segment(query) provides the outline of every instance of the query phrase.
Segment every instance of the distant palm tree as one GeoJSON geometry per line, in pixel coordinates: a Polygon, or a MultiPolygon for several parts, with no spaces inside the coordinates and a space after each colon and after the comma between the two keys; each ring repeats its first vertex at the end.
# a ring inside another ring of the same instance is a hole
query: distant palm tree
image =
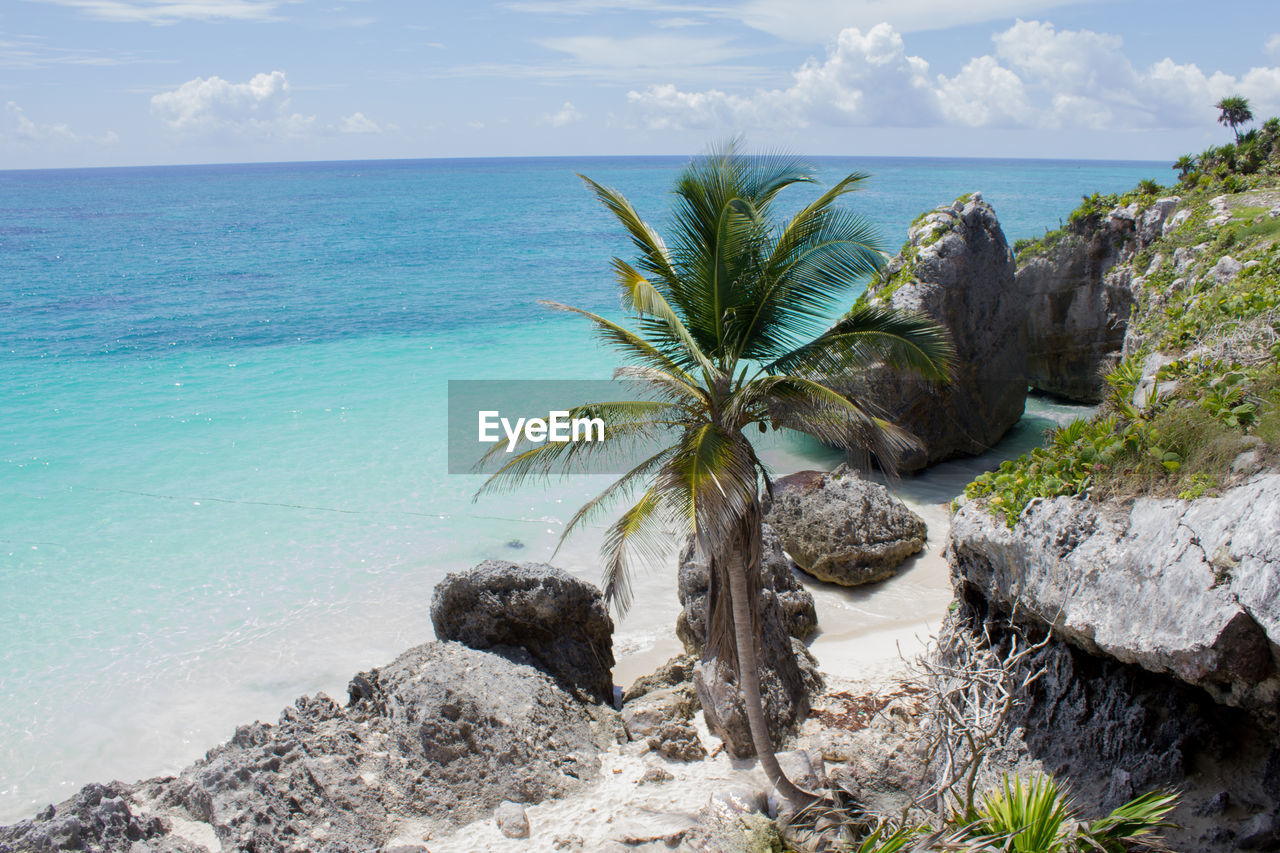
{"type": "Polygon", "coordinates": [[[1178,170],[1179,174],[1179,179],[1185,181],[1188,177],[1197,168],[1197,159],[1193,156],[1188,154],[1184,154],[1175,161],[1172,168],[1178,170]]]}
{"type": "Polygon", "coordinates": [[[1239,126],[1254,120],[1248,100],[1244,97],[1239,95],[1233,95],[1222,98],[1215,106],[1220,112],[1218,122],[1231,128],[1238,143],[1240,138],[1239,126]]]}
{"type": "Polygon", "coordinates": [[[909,445],[908,435],[826,385],[823,377],[844,375],[880,361],[944,381],[953,353],[944,331],[923,316],[859,306],[830,322],[857,283],[880,268],[884,260],[871,224],[834,204],[867,177],[856,173],[843,179],[779,227],[770,213],[775,197],[788,186],[816,181],[811,167],[786,157],[745,157],[731,144],[695,160],[676,180],[672,233],[664,241],[619,192],[582,178],[628,233],[639,256],[634,264],[615,258],[613,264],[625,307],[636,314],[637,332],[590,312],[553,302],[550,307],[587,317],[600,337],[631,363],[614,374],[650,389],[652,400],[592,403],[573,409],[572,417],[601,417],[607,425],[605,443],[543,443],[517,454],[486,483],[485,488],[563,472],[587,457],[652,438],[668,441],[577,512],[564,529],[565,536],[618,497],[640,495],[606,532],[603,547],[605,596],[623,614],[632,602],[629,574],[635,557],[652,558],[664,552],[673,532],[690,532],[710,571],[708,630],[704,659],[729,661],[736,672],[752,739],[761,765],[779,793],[800,806],[813,798],[786,778],[778,763],[762,705],[759,666],[762,515],[760,491],[769,488],[768,473],[747,436],[749,428],[799,428],[836,447],[872,451],[889,460],[909,445]]]}

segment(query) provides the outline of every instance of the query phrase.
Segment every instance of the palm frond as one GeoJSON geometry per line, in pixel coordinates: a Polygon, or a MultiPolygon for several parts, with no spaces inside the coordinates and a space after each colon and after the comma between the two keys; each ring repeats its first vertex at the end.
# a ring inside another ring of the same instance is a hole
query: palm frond
{"type": "Polygon", "coordinates": [[[477,469],[496,459],[511,457],[481,485],[473,499],[483,494],[518,488],[532,479],[566,475],[581,469],[598,456],[613,456],[632,451],[636,441],[656,438],[665,430],[683,423],[679,407],[667,402],[642,400],[594,403],[575,406],[568,410],[568,418],[602,419],[605,437],[603,441],[546,442],[529,447],[508,453],[505,443],[498,442],[483,455],[477,464],[477,469]]]}
{"type": "Polygon", "coordinates": [[[946,380],[955,359],[954,347],[946,330],[924,315],[877,306],[855,306],[825,333],[768,364],[766,370],[778,373],[807,373],[835,376],[866,368],[880,361],[893,368],[912,371],[928,379],[946,380]]]}
{"type": "Polygon", "coordinates": [[[627,263],[619,259],[614,259],[614,267],[630,308],[642,314],[647,314],[659,321],[673,339],[680,344],[683,360],[700,367],[708,373],[714,374],[717,370],[691,335],[687,327],[662,294],[652,283],[627,263]]]}
{"type": "Polygon", "coordinates": [[[696,381],[685,372],[678,364],[651,343],[635,333],[599,315],[579,308],[548,300],[544,300],[540,303],[553,310],[577,314],[588,318],[596,328],[596,334],[626,357],[668,372],[694,389],[698,386],[696,381]]]}
{"type": "Polygon", "coordinates": [[[627,199],[622,194],[579,173],[580,178],[628,232],[641,255],[641,264],[667,284],[677,281],[678,277],[673,269],[667,247],[661,236],[642,218],[627,199]]]}
{"type": "Polygon", "coordinates": [[[661,560],[670,549],[672,528],[679,523],[679,514],[670,509],[668,497],[655,485],[646,490],[637,503],[623,513],[606,533],[601,548],[604,565],[602,576],[602,590],[606,602],[612,603],[620,618],[624,616],[632,604],[631,578],[636,562],[654,564],[661,560]]]}

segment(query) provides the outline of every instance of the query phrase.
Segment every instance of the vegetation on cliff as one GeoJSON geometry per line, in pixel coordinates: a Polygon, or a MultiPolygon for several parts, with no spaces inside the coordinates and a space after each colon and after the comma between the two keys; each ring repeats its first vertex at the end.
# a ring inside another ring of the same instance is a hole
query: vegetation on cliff
{"type": "Polygon", "coordinates": [[[982,500],[1012,526],[1032,498],[1086,493],[1117,497],[1145,494],[1191,498],[1213,493],[1235,476],[1249,473],[1280,447],[1280,150],[1280,119],[1274,118],[1230,144],[1177,160],[1178,186],[1166,189],[1148,181],[1126,194],[1088,196],[1061,229],[1016,245],[1019,261],[1046,252],[1069,234],[1087,235],[1118,208],[1128,208],[1138,219],[1161,195],[1178,195],[1178,207],[1156,239],[1140,250],[1120,251],[1120,263],[1129,264],[1137,306],[1129,324],[1122,361],[1106,379],[1111,392],[1095,416],[1056,430],[1046,445],[983,475],[966,488],[966,497],[982,500]]]}

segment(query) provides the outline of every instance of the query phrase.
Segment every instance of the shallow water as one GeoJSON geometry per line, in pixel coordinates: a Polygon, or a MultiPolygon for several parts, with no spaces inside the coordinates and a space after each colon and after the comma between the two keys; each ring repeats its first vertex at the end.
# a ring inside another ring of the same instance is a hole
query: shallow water
{"type": "MultiPolygon", "coordinates": [[[[580,170],[620,187],[659,222],[679,159],[618,159],[311,164],[0,173],[0,555],[0,820],[16,819],[92,780],[171,773],[251,719],[273,720],[296,695],[322,690],[341,698],[349,676],[430,637],[430,590],[443,575],[491,557],[547,559],[569,513],[607,481],[585,477],[472,502],[478,479],[445,473],[444,408],[447,379],[605,378],[614,366],[577,321],[541,310],[535,300],[550,297],[599,311],[617,312],[607,262],[628,245],[572,175],[580,170]]],[[[996,207],[1011,241],[1056,225],[1086,191],[1122,189],[1168,171],[1166,164],[892,160],[822,161],[825,178],[859,167],[877,175],[853,204],[876,220],[893,246],[918,211],[979,187],[996,207]]],[[[669,635],[676,600],[669,572],[642,577],[637,608],[618,631],[620,652],[642,652],[669,635]]],[[[948,499],[971,474],[962,466],[903,481],[896,487],[910,500],[948,499]]],[[[887,585],[874,604],[853,595],[832,604],[870,622],[926,592],[887,585]]],[[[590,530],[562,550],[556,562],[594,581],[599,572],[590,530]]],[[[829,457],[800,440],[776,450],[778,471],[821,464],[829,457]]]]}

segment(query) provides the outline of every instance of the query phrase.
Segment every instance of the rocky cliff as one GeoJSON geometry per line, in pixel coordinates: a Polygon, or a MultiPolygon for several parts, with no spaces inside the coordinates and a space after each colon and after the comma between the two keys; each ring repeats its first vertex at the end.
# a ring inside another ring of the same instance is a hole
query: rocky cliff
{"type": "Polygon", "coordinates": [[[1031,387],[1081,402],[1099,402],[1105,394],[1104,377],[1118,362],[1134,306],[1132,259],[1162,236],[1167,221],[1180,201],[1179,197],[1163,197],[1142,205],[1136,201],[1104,213],[1075,218],[1058,236],[1035,244],[1017,257],[1016,288],[1025,301],[1027,316],[1027,377],[1031,387]]]}
{"type": "Polygon", "coordinates": [[[941,386],[885,370],[871,371],[865,387],[858,386],[854,391],[920,440],[920,452],[898,463],[903,470],[915,470],[945,459],[985,452],[1022,416],[1027,386],[1024,306],[1015,289],[1013,257],[992,207],[976,192],[927,213],[911,226],[907,243],[862,297],[867,302],[925,314],[946,329],[956,349],[956,363],[950,383],[941,386]]]}
{"type": "Polygon", "coordinates": [[[1033,501],[1012,528],[972,501],[954,513],[947,553],[957,593],[974,630],[1000,630],[1011,623],[1036,636],[1052,631],[1053,639],[1037,663],[1045,672],[1024,695],[1012,721],[1029,756],[1072,784],[1073,792],[1092,807],[1107,810],[1144,791],[1163,786],[1182,790],[1182,804],[1173,818],[1184,828],[1169,835],[1178,850],[1274,849],[1280,838],[1280,772],[1280,474],[1264,472],[1219,497],[1194,500],[1140,499],[1122,504],[1071,496],[1033,501]]]}

